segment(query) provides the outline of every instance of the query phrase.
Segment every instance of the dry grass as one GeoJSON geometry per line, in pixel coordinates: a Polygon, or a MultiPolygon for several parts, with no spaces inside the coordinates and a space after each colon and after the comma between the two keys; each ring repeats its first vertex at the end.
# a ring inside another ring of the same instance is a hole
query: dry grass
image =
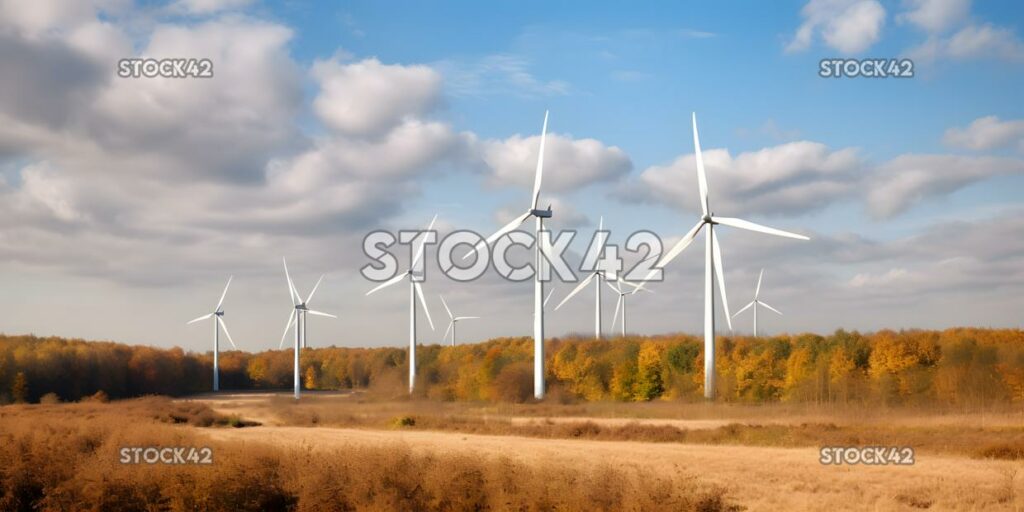
{"type": "Polygon", "coordinates": [[[2,407],[0,411],[0,510],[81,510],[85,511],[180,510],[238,511],[253,510],[580,510],[731,510],[720,488],[701,484],[679,472],[657,475],[644,474],[634,468],[613,467],[609,465],[583,466],[538,462],[528,464],[506,457],[484,458],[466,454],[416,452],[405,446],[392,444],[385,446],[345,445],[328,450],[209,439],[202,426],[230,425],[230,416],[219,415],[203,404],[151,398],[121,402],[2,407]],[[117,462],[121,446],[206,446],[213,448],[214,462],[211,466],[171,465],[127,465],[117,462]]]}

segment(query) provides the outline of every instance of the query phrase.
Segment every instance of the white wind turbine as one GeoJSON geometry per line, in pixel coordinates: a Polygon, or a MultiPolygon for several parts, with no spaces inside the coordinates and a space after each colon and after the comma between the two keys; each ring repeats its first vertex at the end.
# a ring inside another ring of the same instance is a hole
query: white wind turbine
{"type": "MultiPolygon", "coordinates": [[[[599,267],[594,270],[573,289],[554,309],[557,310],[575,295],[585,288],[593,279],[595,282],[595,338],[600,339],[602,334],[601,290],[601,286],[602,282],[607,282],[604,274],[604,270],[599,267]]],[[[603,217],[600,218],[597,236],[603,237],[603,217]]],[[[596,246],[600,248],[605,247],[603,238],[596,246]]]]}
{"type": "MultiPolygon", "coordinates": [[[[410,308],[409,313],[410,317],[409,336],[409,392],[413,393],[416,373],[416,304],[417,296],[432,330],[435,330],[432,321],[423,293],[421,283],[415,279],[422,276],[414,275],[414,270],[423,255],[426,242],[426,236],[424,236],[411,262],[409,269],[384,282],[367,292],[366,297],[377,291],[392,285],[408,277],[410,286],[409,291],[410,308]]],[[[425,231],[431,231],[437,218],[436,214],[425,231]]]]}
{"type": "Polygon", "coordinates": [[[466,258],[484,246],[489,245],[502,236],[514,230],[531,217],[535,217],[535,268],[534,305],[534,395],[536,399],[543,399],[545,393],[544,364],[544,284],[542,278],[542,269],[545,262],[545,257],[542,253],[547,252],[547,248],[541,241],[541,234],[544,228],[544,219],[552,217],[553,213],[550,204],[546,210],[539,210],[538,205],[542,181],[544,152],[548,114],[546,110],[543,124],[531,204],[528,210],[516,218],[484,240],[478,243],[465,257],[466,258]]]}
{"type": "Polygon", "coordinates": [[[294,325],[295,329],[293,364],[294,378],[293,382],[295,399],[299,399],[301,387],[300,362],[300,349],[306,347],[306,313],[331,318],[338,318],[334,315],[310,309],[308,306],[323,280],[323,274],[319,279],[306,299],[302,300],[289,274],[286,261],[283,257],[283,263],[290,295],[294,307],[291,312],[279,345],[279,349],[281,348],[290,328],[294,325]]]}
{"type": "Polygon", "coordinates": [[[451,346],[455,346],[456,342],[456,324],[460,321],[474,319],[478,319],[481,317],[475,316],[462,316],[458,317],[454,316],[451,310],[442,296],[439,295],[443,305],[450,319],[450,323],[442,339],[446,339],[450,330],[451,334],[451,346]]]}
{"type": "Polygon", "coordinates": [[[721,254],[717,236],[714,232],[714,225],[724,225],[779,236],[804,240],[810,240],[806,236],[775,229],[737,218],[718,217],[710,210],[708,196],[708,184],[700,147],[695,112],[692,117],[693,134],[702,216],[695,226],[661,258],[656,267],[644,280],[649,280],[656,272],[672,260],[692,242],[703,227],[707,227],[705,254],[706,261],[705,274],[705,321],[704,325],[705,343],[704,349],[705,377],[704,382],[705,398],[714,400],[716,379],[715,370],[714,305],[714,287],[713,282],[716,275],[728,324],[732,328],[725,288],[721,254]]]}
{"type": "Polygon", "coordinates": [[[761,288],[762,280],[765,269],[761,269],[755,291],[754,299],[749,303],[733,315],[734,318],[741,313],[749,308],[753,307],[754,331],[754,336],[758,337],[757,320],[757,307],[760,306],[764,307],[780,315],[784,315],[780,311],[776,309],[764,302],[759,300],[759,292],[761,288]]]}
{"type": "Polygon", "coordinates": [[[238,349],[234,343],[223,320],[224,312],[221,308],[232,280],[233,276],[230,276],[221,297],[212,313],[199,317],[188,322],[187,325],[202,321],[207,319],[214,318],[213,355],[213,391],[219,391],[219,333],[222,328],[233,348],[238,349]]]}
{"type": "Polygon", "coordinates": [[[654,293],[641,285],[637,285],[624,280],[616,281],[614,285],[610,281],[605,283],[617,293],[617,300],[615,310],[613,314],[613,322],[612,327],[613,331],[616,324],[619,320],[619,315],[621,310],[621,335],[625,336],[627,332],[626,321],[626,296],[635,294],[640,291],[644,291],[650,293],[654,293]],[[623,283],[634,288],[630,290],[623,290],[619,283],[623,283]]]}

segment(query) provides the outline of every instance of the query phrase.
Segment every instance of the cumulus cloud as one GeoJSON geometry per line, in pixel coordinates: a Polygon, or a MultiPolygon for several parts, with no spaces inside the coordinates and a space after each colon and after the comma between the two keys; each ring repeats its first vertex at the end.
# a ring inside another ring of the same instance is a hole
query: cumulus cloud
{"type": "Polygon", "coordinates": [[[940,32],[962,21],[969,13],[971,0],[909,0],[905,2],[908,9],[897,17],[898,21],[911,23],[922,29],[931,32],[940,32]]]}
{"type": "Polygon", "coordinates": [[[318,116],[330,128],[349,135],[378,135],[396,126],[405,119],[420,116],[434,108],[440,95],[441,77],[435,70],[423,65],[404,66],[398,65],[384,65],[375,58],[352,63],[343,63],[336,59],[318,61],[313,65],[312,74],[318,82],[321,90],[313,105],[318,116]]]}
{"type": "MultiPolygon", "coordinates": [[[[715,210],[727,215],[762,214],[792,214],[815,210],[849,196],[856,190],[865,165],[855,148],[831,150],[823,144],[807,141],[799,141],[738,154],[734,158],[726,149],[710,149],[702,151],[710,187],[710,202],[715,210]]],[[[695,156],[687,153],[667,165],[649,167],[641,173],[636,183],[630,184],[622,194],[627,198],[657,202],[688,211],[699,211],[697,179],[695,156]]]]}
{"type": "Polygon", "coordinates": [[[178,12],[199,15],[208,15],[223,11],[236,10],[247,6],[251,4],[253,0],[177,0],[168,7],[173,12],[178,12]]]}
{"type": "Polygon", "coordinates": [[[536,77],[530,68],[530,61],[521,56],[506,54],[496,54],[487,56],[472,62],[449,60],[438,62],[435,66],[445,77],[447,90],[453,95],[462,96],[470,96],[500,94],[513,94],[526,97],[565,95],[571,90],[569,84],[561,80],[544,80],[536,77]]]}
{"type": "MultiPolygon", "coordinates": [[[[569,136],[550,133],[546,137],[545,157],[544,190],[554,192],[572,191],[590,184],[617,180],[632,170],[632,163],[628,155],[617,146],[608,146],[595,139],[574,139],[569,136]]],[[[532,188],[534,179],[541,135],[526,137],[516,135],[504,140],[490,140],[479,143],[479,153],[482,160],[491,170],[490,181],[494,185],[514,185],[532,188]]]]}
{"type": "Polygon", "coordinates": [[[943,140],[945,144],[954,147],[976,150],[987,150],[1014,147],[1024,150],[1024,120],[1001,120],[996,116],[986,116],[974,120],[965,128],[951,128],[946,131],[943,140]]]}
{"type": "Polygon", "coordinates": [[[978,25],[972,24],[961,29],[949,37],[931,36],[923,43],[909,50],[908,55],[920,61],[932,61],[942,59],[966,60],[971,59],[993,59],[1014,62],[1024,61],[1024,44],[1012,30],[989,24],[978,25]]]}
{"type": "Polygon", "coordinates": [[[811,0],[801,9],[801,16],[805,19],[785,48],[787,52],[796,52],[805,50],[810,47],[815,35],[819,36],[828,46],[844,54],[856,54],[867,50],[879,39],[886,15],[884,7],[876,0],[811,0]]]}

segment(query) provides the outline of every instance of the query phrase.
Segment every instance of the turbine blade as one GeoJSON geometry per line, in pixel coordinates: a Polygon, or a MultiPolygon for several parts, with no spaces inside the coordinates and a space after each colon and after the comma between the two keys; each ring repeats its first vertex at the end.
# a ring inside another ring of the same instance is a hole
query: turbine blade
{"type": "Polygon", "coordinates": [[[307,313],[317,316],[321,316],[331,318],[339,318],[335,315],[331,314],[313,310],[306,310],[307,313]]]}
{"type": "Polygon", "coordinates": [[[542,306],[546,307],[547,304],[553,295],[553,294],[555,290],[552,286],[552,288],[548,293],[547,297],[543,300],[542,306]]]}
{"type": "Polygon", "coordinates": [[[622,294],[618,294],[615,309],[613,315],[613,323],[611,328],[614,332],[614,329],[617,324],[620,310],[624,296],[622,294]]]}
{"type": "Polygon", "coordinates": [[[752,301],[731,316],[734,318],[744,311],[748,309],[756,303],[752,301]]]}
{"type": "Polygon", "coordinates": [[[534,185],[531,205],[531,209],[537,209],[541,187],[543,171],[543,164],[548,116],[549,112],[546,110],[543,124],[537,165],[535,173],[535,181],[534,185]]]}
{"type": "Polygon", "coordinates": [[[450,321],[449,325],[444,334],[442,337],[442,340],[446,340],[454,324],[454,320],[453,320],[451,321],[450,321]]]}
{"type": "Polygon", "coordinates": [[[472,319],[478,319],[482,317],[476,316],[464,316],[462,317],[456,317],[452,320],[456,321],[460,321],[472,319]]]}
{"type": "Polygon", "coordinates": [[[598,274],[596,273],[591,273],[588,277],[583,280],[556,306],[555,310],[557,310],[575,295],[585,288],[590,281],[598,274]]]}
{"type": "MultiPolygon", "coordinates": [[[[704,225],[704,221],[701,220],[679,241],[668,252],[664,254],[656,265],[659,270],[670,262],[676,257],[689,245],[690,245],[704,225]]],[[[649,281],[657,271],[657,269],[652,269],[643,281],[649,281]]]]}
{"type": "Polygon", "coordinates": [[[780,315],[784,316],[782,312],[774,308],[766,303],[760,301],[757,303],[780,315]]]}
{"type": "Polygon", "coordinates": [[[304,303],[308,305],[310,303],[318,288],[322,282],[324,278],[324,274],[323,276],[322,274],[304,303]]]}
{"type": "Polygon", "coordinates": [[[760,272],[755,292],[754,300],[755,299],[756,301],[759,296],[759,292],[761,287],[764,270],[763,267],[760,272]]]}
{"type": "Polygon", "coordinates": [[[204,320],[208,319],[215,315],[212,313],[210,314],[204,315],[200,317],[194,319],[186,323],[188,324],[185,325],[188,325],[204,320]]]}
{"type": "Polygon", "coordinates": [[[289,273],[287,265],[285,258],[282,258],[288,284],[289,288],[290,296],[293,302],[293,305],[299,305],[299,297],[289,273]]]}
{"type": "Polygon", "coordinates": [[[700,198],[702,211],[704,216],[708,215],[709,211],[708,198],[708,184],[706,174],[704,167],[697,126],[695,111],[692,115],[693,136],[695,151],[695,155],[698,177],[699,189],[701,197],[700,198]]]}
{"type": "Polygon", "coordinates": [[[736,218],[718,217],[712,217],[712,221],[721,224],[738,228],[779,236],[803,240],[811,240],[806,236],[777,229],[765,226],[741,219],[736,218]]]}
{"type": "Polygon", "coordinates": [[[422,289],[421,283],[415,281],[414,287],[420,303],[426,315],[429,324],[432,330],[435,330],[424,296],[422,289]]]}
{"type": "Polygon", "coordinates": [[[220,311],[221,306],[222,306],[226,296],[226,294],[233,278],[233,276],[229,276],[229,278],[221,296],[214,311],[220,311]]]}
{"type": "Polygon", "coordinates": [[[233,348],[238,349],[237,345],[234,343],[232,338],[225,323],[222,318],[218,316],[217,321],[223,330],[227,337],[233,348]]]}
{"type": "Polygon", "coordinates": [[[368,296],[382,289],[392,285],[404,279],[410,272],[405,272],[397,275],[387,281],[380,284],[366,293],[365,296],[368,296]]]}
{"type": "Polygon", "coordinates": [[[531,216],[532,212],[529,211],[514,219],[486,239],[476,244],[472,250],[466,253],[462,258],[467,260],[469,256],[480,249],[484,245],[489,245],[502,236],[514,230],[528,218],[531,216]]]}
{"type": "Polygon", "coordinates": [[[712,237],[713,252],[713,256],[715,271],[721,296],[727,322],[730,330],[732,330],[731,320],[725,286],[724,277],[724,269],[722,263],[721,251],[717,236],[712,229],[710,233],[712,237]]]}
{"type": "Polygon", "coordinates": [[[611,281],[607,280],[604,280],[604,284],[605,284],[614,291],[618,294],[622,294],[621,288],[618,285],[618,281],[613,285],[611,281]]]}
{"type": "Polygon", "coordinates": [[[279,349],[283,348],[283,343],[287,336],[289,330],[295,322],[296,310],[292,309],[290,313],[289,319],[284,330],[283,334],[279,343],[279,349]]]}
{"type": "Polygon", "coordinates": [[[444,307],[446,311],[450,318],[451,319],[455,318],[454,317],[451,311],[443,297],[439,295],[439,296],[444,307]]]}
{"type": "MultiPolygon", "coordinates": [[[[410,271],[415,267],[422,256],[425,248],[426,242],[427,240],[425,235],[423,238],[418,248],[414,258],[410,267],[410,271]]],[[[435,214],[428,226],[426,231],[431,231],[439,215],[435,214]]]]}

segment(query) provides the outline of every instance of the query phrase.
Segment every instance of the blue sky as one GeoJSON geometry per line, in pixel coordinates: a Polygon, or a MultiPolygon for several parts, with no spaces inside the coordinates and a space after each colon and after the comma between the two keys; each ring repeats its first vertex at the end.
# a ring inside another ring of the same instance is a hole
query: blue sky
{"type": "MultiPolygon", "coordinates": [[[[715,210],[813,236],[804,244],[721,230],[732,310],[745,303],[760,267],[766,267],[766,291],[788,315],[763,321],[769,332],[954,326],[1018,326],[1024,280],[1024,104],[1024,8],[1019,2],[954,0],[811,0],[795,2],[586,2],[262,2],[254,0],[15,2],[0,3],[0,68],[19,70],[0,81],[0,273],[0,332],[54,334],[206,349],[207,337],[183,325],[216,298],[227,275],[235,275],[228,316],[234,335],[251,351],[275,347],[287,309],[279,258],[287,256],[302,289],[327,273],[319,307],[340,315],[339,322],[313,324],[323,345],[401,345],[406,295],[397,291],[363,298],[370,286],[357,272],[367,261],[357,248],[368,230],[421,227],[437,212],[442,231],[464,228],[490,233],[527,203],[543,112],[552,112],[543,201],[556,204],[553,226],[580,229],[579,252],[602,215],[617,244],[635,229],[653,230],[671,242],[695,222],[697,207],[690,114],[697,111],[715,210]],[[121,79],[112,72],[125,57],[206,57],[214,60],[214,79],[121,79]],[[913,58],[916,76],[910,79],[820,78],[817,73],[820,58],[913,58]],[[97,321],[110,311],[125,312],[121,321],[97,321]]],[[[529,334],[529,288],[490,277],[462,286],[439,278],[427,286],[435,318],[444,315],[436,295],[441,292],[464,314],[485,317],[459,331],[467,339],[529,334]]],[[[703,253],[694,246],[671,265],[666,283],[631,309],[630,325],[639,332],[699,331],[703,253]]],[[[558,335],[590,329],[590,300],[577,300],[551,316],[549,332],[558,335]]]]}

